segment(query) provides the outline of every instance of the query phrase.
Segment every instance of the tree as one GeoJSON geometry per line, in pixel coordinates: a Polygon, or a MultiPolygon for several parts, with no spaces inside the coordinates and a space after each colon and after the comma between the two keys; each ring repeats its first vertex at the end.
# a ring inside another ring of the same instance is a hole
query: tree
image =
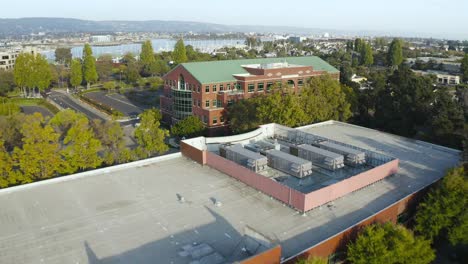
{"type": "Polygon", "coordinates": [[[0,70],[0,96],[4,96],[9,92],[13,90],[14,88],[15,81],[13,71],[8,71],[1,69],[0,70]]]}
{"type": "Polygon", "coordinates": [[[61,47],[55,49],[55,61],[58,63],[68,65],[71,63],[72,57],[71,48],[67,48],[61,47]]]}
{"type": "Polygon", "coordinates": [[[251,99],[240,100],[236,102],[230,106],[228,106],[227,113],[231,129],[235,134],[247,132],[254,129],[258,128],[259,125],[261,125],[260,121],[257,117],[257,112],[256,110],[258,105],[258,101],[254,98],[249,98],[251,99]]]}
{"type": "Polygon", "coordinates": [[[151,41],[147,40],[142,45],[140,56],[140,61],[142,69],[142,74],[145,76],[153,76],[156,72],[156,59],[154,53],[154,52],[151,41]]]}
{"type": "Polygon", "coordinates": [[[25,121],[22,126],[21,131],[23,135],[23,144],[21,148],[15,148],[13,155],[15,162],[18,166],[20,173],[24,178],[21,183],[30,182],[42,179],[51,178],[57,174],[62,166],[62,160],[59,153],[60,149],[59,140],[59,134],[55,132],[51,126],[45,123],[43,116],[39,112],[25,117],[25,121]]]}
{"type": "Polygon", "coordinates": [[[295,262],[297,264],[328,264],[328,259],[320,257],[314,256],[310,256],[307,258],[303,258],[295,262]]]}
{"type": "Polygon", "coordinates": [[[363,45],[361,49],[361,64],[367,66],[371,66],[374,62],[372,47],[368,43],[364,43],[361,45],[363,45]]]}
{"type": "Polygon", "coordinates": [[[7,117],[5,116],[0,116],[0,141],[2,141],[7,152],[11,152],[16,147],[22,147],[22,140],[23,136],[21,131],[22,125],[25,121],[26,114],[19,113],[14,114],[7,117]]]}
{"type": "Polygon", "coordinates": [[[35,55],[28,53],[22,53],[18,55],[15,65],[14,72],[14,77],[16,85],[20,88],[24,96],[28,95],[30,90],[28,89],[33,89],[37,88],[41,91],[49,87],[52,77],[50,67],[45,57],[41,55],[35,55]]]}
{"type": "Polygon", "coordinates": [[[96,136],[88,121],[87,117],[80,113],[79,114],[71,110],[64,110],[55,115],[50,121],[50,123],[56,130],[61,132],[60,138],[63,138],[63,148],[61,153],[64,157],[66,166],[64,167],[63,172],[70,173],[91,168],[98,168],[102,163],[102,159],[99,155],[102,146],[100,140],[96,138],[96,136]]]}
{"type": "Polygon", "coordinates": [[[461,64],[461,68],[462,78],[464,82],[468,82],[468,53],[466,53],[463,58],[461,64]]]}
{"type": "Polygon", "coordinates": [[[3,141],[0,140],[0,188],[4,188],[9,186],[12,182],[11,175],[12,177],[13,169],[13,162],[9,152],[6,151],[3,141]]]}
{"type": "Polygon", "coordinates": [[[361,52],[363,48],[364,41],[362,39],[358,38],[356,38],[354,44],[354,51],[358,52],[356,53],[361,53],[361,52]]]}
{"type": "Polygon", "coordinates": [[[96,60],[92,53],[92,50],[90,45],[89,44],[85,44],[83,51],[83,79],[86,81],[88,90],[90,87],[91,83],[95,82],[98,80],[98,76],[96,68],[96,60]]]}
{"type": "Polygon", "coordinates": [[[160,121],[162,117],[160,111],[155,109],[150,109],[145,111],[139,115],[140,119],[140,125],[135,130],[134,134],[137,141],[139,145],[136,150],[138,155],[143,158],[146,158],[156,153],[162,154],[168,150],[168,146],[164,142],[165,138],[170,135],[168,131],[160,127],[160,121]]]}
{"type": "Polygon", "coordinates": [[[402,45],[402,41],[398,39],[394,39],[391,43],[389,48],[387,61],[391,67],[395,68],[402,64],[403,60],[404,60],[403,55],[402,45]]]}
{"type": "Polygon", "coordinates": [[[100,81],[106,81],[110,79],[113,73],[113,65],[112,56],[108,54],[106,54],[99,57],[96,63],[96,70],[100,81]]]}
{"type": "Polygon", "coordinates": [[[306,123],[312,123],[331,119],[336,120],[345,121],[350,118],[352,114],[350,110],[351,104],[347,102],[346,95],[343,91],[340,83],[329,75],[322,75],[322,76],[311,78],[303,88],[301,95],[301,105],[307,117],[306,123]]]}
{"type": "Polygon", "coordinates": [[[415,231],[430,240],[435,240],[443,237],[447,238],[454,245],[461,243],[462,244],[468,243],[468,220],[466,208],[468,208],[468,173],[462,166],[448,171],[444,178],[433,188],[432,188],[418,208],[415,218],[415,231]]]}
{"type": "Polygon", "coordinates": [[[112,121],[107,121],[103,123],[101,120],[95,119],[97,120],[93,120],[92,125],[94,131],[98,138],[101,142],[103,147],[103,158],[105,164],[110,165],[122,163],[130,161],[134,158],[130,150],[125,146],[124,133],[122,128],[118,122],[112,121]]]}
{"type": "Polygon", "coordinates": [[[431,115],[431,105],[434,101],[433,83],[434,81],[431,77],[421,76],[416,76],[407,66],[401,67],[388,77],[385,87],[381,89],[376,97],[375,114],[376,126],[389,132],[405,136],[414,136],[417,131],[417,126],[423,126],[431,115]]]}
{"type": "Polygon", "coordinates": [[[176,43],[174,48],[173,55],[173,59],[176,64],[178,64],[183,63],[188,61],[185,45],[183,40],[181,39],[179,39],[176,43]]]}
{"type": "Polygon", "coordinates": [[[108,90],[109,91],[113,90],[114,88],[115,90],[116,85],[114,81],[107,81],[109,82],[105,82],[103,85],[103,88],[108,90]]]}
{"type": "Polygon", "coordinates": [[[82,82],[82,75],[83,77],[82,70],[82,66],[80,60],[76,59],[73,59],[71,63],[70,78],[70,84],[76,89],[82,82]]]}
{"type": "Polygon", "coordinates": [[[306,124],[308,120],[297,95],[290,93],[283,94],[281,90],[277,90],[267,96],[262,96],[257,98],[259,101],[256,110],[256,116],[261,124],[270,123],[276,123],[291,127],[306,124]]]}
{"type": "Polygon", "coordinates": [[[431,263],[435,258],[435,252],[431,249],[429,241],[418,237],[414,237],[413,233],[402,226],[395,225],[389,222],[384,224],[374,224],[365,227],[354,242],[348,245],[347,260],[354,264],[378,264],[382,263],[393,264],[422,264],[431,263]]]}
{"type": "Polygon", "coordinates": [[[190,116],[180,121],[171,128],[171,134],[176,136],[183,137],[193,137],[202,136],[205,132],[206,128],[202,122],[198,117],[194,116],[190,116]]]}

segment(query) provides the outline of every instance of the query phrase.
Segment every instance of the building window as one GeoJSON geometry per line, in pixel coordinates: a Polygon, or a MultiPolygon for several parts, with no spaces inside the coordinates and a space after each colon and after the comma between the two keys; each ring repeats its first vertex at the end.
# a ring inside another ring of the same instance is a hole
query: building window
{"type": "Polygon", "coordinates": [[[224,116],[220,116],[220,123],[224,123],[224,116]]]}
{"type": "Polygon", "coordinates": [[[304,79],[298,79],[298,86],[301,87],[302,87],[304,83],[303,80],[304,79]]]}
{"type": "Polygon", "coordinates": [[[206,124],[208,119],[204,114],[202,117],[202,122],[206,124]]]}
{"type": "Polygon", "coordinates": [[[210,101],[208,100],[206,100],[205,105],[206,108],[209,108],[210,106],[210,101]]]}
{"type": "Polygon", "coordinates": [[[224,91],[224,85],[222,84],[221,83],[219,89],[220,87],[220,91],[224,91]]]}
{"type": "Polygon", "coordinates": [[[215,92],[217,91],[217,86],[215,85],[213,85],[212,91],[215,92]]]}
{"type": "Polygon", "coordinates": [[[209,86],[205,86],[205,92],[208,93],[210,92],[210,87],[209,86]]]}
{"type": "Polygon", "coordinates": [[[273,85],[273,83],[272,82],[268,82],[267,85],[267,91],[270,91],[272,89],[273,85]]]}
{"type": "Polygon", "coordinates": [[[217,100],[217,102],[216,106],[219,108],[223,107],[223,102],[221,100],[217,100]]]}
{"type": "Polygon", "coordinates": [[[233,99],[232,101],[231,99],[227,101],[227,105],[230,106],[233,104],[233,99]]]}
{"type": "Polygon", "coordinates": [[[217,124],[217,117],[213,117],[213,124],[217,124]]]}
{"type": "Polygon", "coordinates": [[[200,87],[201,86],[197,85],[197,92],[200,93],[200,87]]]}
{"type": "Polygon", "coordinates": [[[257,91],[263,91],[264,89],[264,83],[258,83],[257,86],[257,91]]]}
{"type": "Polygon", "coordinates": [[[240,83],[236,83],[236,85],[235,86],[237,90],[241,90],[241,84],[240,83]]]}
{"type": "Polygon", "coordinates": [[[231,84],[227,84],[227,90],[231,90],[231,84]]]}
{"type": "Polygon", "coordinates": [[[254,92],[255,87],[254,84],[248,84],[248,92],[250,93],[254,92]]]}
{"type": "Polygon", "coordinates": [[[200,107],[201,107],[201,100],[197,100],[197,106],[200,107]]]}
{"type": "Polygon", "coordinates": [[[216,99],[212,101],[212,107],[217,107],[217,100],[216,99]]]}

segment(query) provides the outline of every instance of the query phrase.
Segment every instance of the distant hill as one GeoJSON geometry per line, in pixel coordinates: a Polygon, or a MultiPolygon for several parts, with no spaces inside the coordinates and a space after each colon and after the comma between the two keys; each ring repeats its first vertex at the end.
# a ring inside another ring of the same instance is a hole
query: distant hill
{"type": "Polygon", "coordinates": [[[244,32],[256,32],[310,34],[322,33],[325,30],[304,28],[279,26],[232,26],[209,23],[181,21],[164,21],[160,20],[142,21],[95,21],[65,18],[21,18],[17,19],[0,19],[0,35],[25,35],[33,33],[45,32],[52,33],[103,32],[160,32],[175,33],[192,31],[198,33],[244,32]]]}

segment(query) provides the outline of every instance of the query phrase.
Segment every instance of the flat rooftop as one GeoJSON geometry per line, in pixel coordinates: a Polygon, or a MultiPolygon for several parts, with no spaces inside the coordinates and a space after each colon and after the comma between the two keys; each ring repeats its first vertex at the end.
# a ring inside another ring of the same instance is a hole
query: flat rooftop
{"type": "Polygon", "coordinates": [[[458,164],[459,155],[456,151],[371,130],[335,122],[327,122],[320,125],[306,127],[302,130],[399,158],[400,166],[398,174],[336,200],[328,205],[310,211],[303,215],[248,186],[220,172],[179,156],[147,165],[113,171],[104,169],[99,174],[65,181],[55,181],[26,188],[0,191],[0,257],[4,263],[182,263],[188,263],[193,259],[179,255],[182,247],[195,243],[209,245],[228,262],[247,258],[238,249],[247,227],[278,242],[282,246],[283,257],[292,256],[358,223],[399,200],[442,177],[446,169],[458,164]],[[213,201],[220,201],[222,205],[217,207],[213,201]],[[185,202],[180,202],[180,196],[184,196],[185,202]]]}

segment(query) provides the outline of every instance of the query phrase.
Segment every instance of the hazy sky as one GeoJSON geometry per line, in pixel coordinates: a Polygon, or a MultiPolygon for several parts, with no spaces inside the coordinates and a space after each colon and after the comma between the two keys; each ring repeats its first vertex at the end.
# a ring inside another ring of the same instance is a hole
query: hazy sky
{"type": "Polygon", "coordinates": [[[281,25],[331,29],[354,30],[371,30],[388,32],[394,34],[413,33],[463,39],[468,39],[468,0],[289,0],[285,1],[273,0],[267,1],[259,0],[113,0],[2,0],[0,18],[39,17],[64,17],[97,20],[176,20],[208,22],[232,25],[281,25]]]}

